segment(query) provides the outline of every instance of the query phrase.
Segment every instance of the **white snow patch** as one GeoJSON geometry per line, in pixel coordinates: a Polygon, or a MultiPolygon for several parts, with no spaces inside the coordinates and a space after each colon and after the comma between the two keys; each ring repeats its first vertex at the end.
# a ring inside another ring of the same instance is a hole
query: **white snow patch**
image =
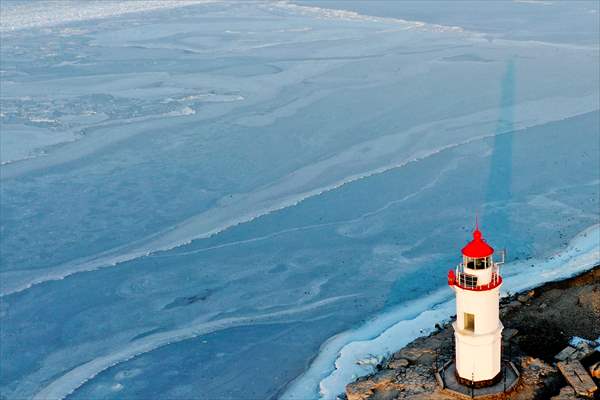
{"type": "Polygon", "coordinates": [[[513,0],[514,3],[536,4],[541,5],[552,5],[553,3],[552,1],[538,0],[513,0]]]}
{"type": "MultiPolygon", "coordinates": [[[[14,5],[3,4],[2,9],[2,17],[0,21],[0,31],[3,32],[31,28],[47,27],[71,22],[110,17],[124,14],[180,7],[215,2],[220,0],[140,0],[132,1],[110,0],[77,1],[67,0],[45,0],[47,1],[24,2],[14,5]]],[[[64,35],[73,34],[81,34],[81,31],[72,31],[64,30],[60,33],[64,35]]]]}
{"type": "MultiPolygon", "coordinates": [[[[299,15],[321,19],[332,20],[339,20],[359,22],[367,22],[391,24],[400,26],[407,30],[421,30],[433,32],[445,32],[464,33],[466,32],[462,27],[433,24],[420,21],[411,21],[395,18],[371,16],[362,14],[352,11],[293,4],[285,0],[272,3],[267,3],[265,6],[271,9],[278,9],[299,15]]],[[[469,32],[470,34],[479,35],[473,32],[469,32]]]]}
{"type": "Polygon", "coordinates": [[[203,94],[191,95],[187,96],[175,101],[190,101],[199,100],[205,102],[227,102],[240,101],[244,100],[244,97],[240,95],[223,94],[211,93],[207,93],[203,94]]]}
{"type": "Polygon", "coordinates": [[[181,116],[192,115],[196,113],[195,110],[187,106],[179,110],[172,111],[165,114],[165,116],[181,116]]]}
{"type": "Polygon", "coordinates": [[[121,383],[116,383],[111,386],[111,390],[115,392],[121,391],[124,387],[121,383]]]}
{"type": "Polygon", "coordinates": [[[596,344],[593,341],[583,338],[576,336],[574,336],[570,339],[569,344],[571,346],[576,347],[580,345],[582,343],[586,343],[590,345],[596,344]]]}

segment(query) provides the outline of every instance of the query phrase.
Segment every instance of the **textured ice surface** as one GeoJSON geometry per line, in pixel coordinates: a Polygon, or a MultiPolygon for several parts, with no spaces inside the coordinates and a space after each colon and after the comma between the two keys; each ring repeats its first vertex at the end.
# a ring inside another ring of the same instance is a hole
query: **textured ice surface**
{"type": "MultiPolygon", "coordinates": [[[[7,164],[15,161],[36,157],[36,150],[55,144],[75,140],[76,136],[71,132],[67,131],[57,132],[50,129],[33,126],[29,126],[22,124],[0,124],[0,160],[2,164],[7,164]]],[[[48,122],[44,120],[37,120],[36,122],[48,122]]]]}
{"type": "MultiPolygon", "coordinates": [[[[566,248],[571,238],[599,221],[598,42],[565,38],[555,45],[548,37],[523,40],[510,34],[493,36],[466,23],[464,29],[426,15],[414,23],[411,16],[371,14],[279,3],[226,2],[135,12],[3,32],[0,58],[2,161],[1,175],[0,308],[0,392],[6,398],[248,398],[278,397],[292,380],[307,382],[300,393],[318,396],[319,385],[329,397],[357,372],[333,365],[341,349],[354,347],[353,329],[369,333],[359,340],[386,336],[384,329],[427,312],[443,318],[441,308],[425,311],[451,294],[444,291],[446,271],[456,263],[459,249],[468,238],[475,213],[479,212],[486,237],[496,248],[508,247],[511,278],[529,285],[561,275],[542,275],[549,257],[566,248]],[[514,268],[529,258],[533,267],[514,268]]],[[[430,327],[425,323],[397,329],[390,346],[401,344],[430,327]]],[[[529,33],[545,32],[532,22],[529,33]]],[[[476,6],[470,20],[478,20],[476,6]]]]}

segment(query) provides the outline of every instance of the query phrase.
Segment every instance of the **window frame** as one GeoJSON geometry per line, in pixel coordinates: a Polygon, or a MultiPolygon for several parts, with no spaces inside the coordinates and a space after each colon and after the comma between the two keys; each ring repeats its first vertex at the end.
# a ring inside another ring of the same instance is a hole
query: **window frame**
{"type": "Polygon", "coordinates": [[[463,330],[471,332],[475,332],[475,314],[464,312],[463,315],[463,330]]]}
{"type": "Polygon", "coordinates": [[[466,257],[465,263],[465,267],[468,269],[473,270],[484,270],[488,268],[492,265],[491,257],[487,256],[489,257],[476,258],[466,257]]]}

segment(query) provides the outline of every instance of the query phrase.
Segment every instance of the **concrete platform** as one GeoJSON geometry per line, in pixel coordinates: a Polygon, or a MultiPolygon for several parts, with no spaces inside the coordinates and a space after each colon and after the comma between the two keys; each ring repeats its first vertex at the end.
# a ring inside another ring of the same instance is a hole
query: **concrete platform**
{"type": "Polygon", "coordinates": [[[445,364],[436,374],[436,378],[443,391],[448,393],[458,398],[467,399],[495,399],[502,398],[504,394],[513,390],[519,381],[520,375],[517,369],[512,362],[503,362],[503,373],[506,373],[499,382],[491,386],[483,388],[473,388],[460,384],[455,377],[456,370],[454,360],[445,364]]]}

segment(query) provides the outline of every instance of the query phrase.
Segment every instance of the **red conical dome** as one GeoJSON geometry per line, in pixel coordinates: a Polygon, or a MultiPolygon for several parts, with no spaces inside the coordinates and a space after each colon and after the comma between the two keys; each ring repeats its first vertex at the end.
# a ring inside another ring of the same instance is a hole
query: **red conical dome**
{"type": "Polygon", "coordinates": [[[479,230],[477,225],[473,233],[473,240],[466,245],[462,250],[462,255],[473,258],[482,258],[490,256],[494,253],[494,249],[486,243],[482,236],[481,232],[479,230]]]}

